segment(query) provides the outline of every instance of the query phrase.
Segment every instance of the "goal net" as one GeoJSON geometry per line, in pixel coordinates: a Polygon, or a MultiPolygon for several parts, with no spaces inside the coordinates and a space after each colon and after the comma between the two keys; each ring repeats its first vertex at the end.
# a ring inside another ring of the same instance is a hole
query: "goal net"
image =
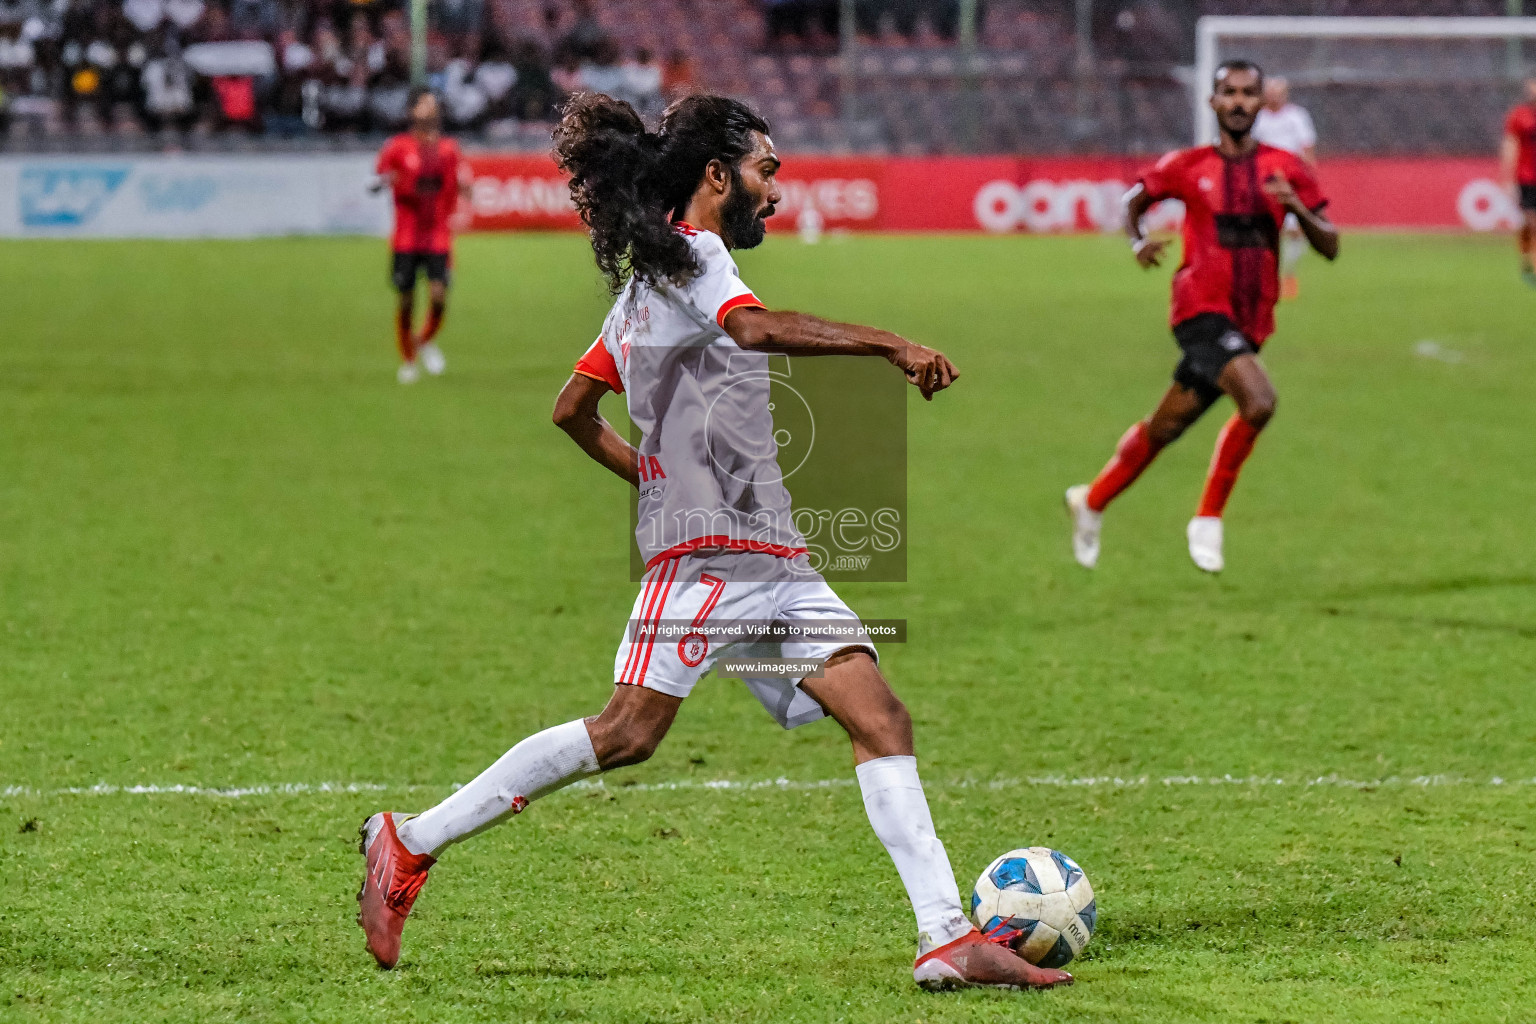
{"type": "Polygon", "coordinates": [[[1523,77],[1536,74],[1536,17],[1295,17],[1205,16],[1197,22],[1193,113],[1197,145],[1215,141],[1215,118],[1207,103],[1215,68],[1224,60],[1244,57],[1257,63],[1270,75],[1288,79],[1293,100],[1309,110],[1319,130],[1320,149],[1329,154],[1486,155],[1496,151],[1506,110],[1519,99],[1523,77]]]}

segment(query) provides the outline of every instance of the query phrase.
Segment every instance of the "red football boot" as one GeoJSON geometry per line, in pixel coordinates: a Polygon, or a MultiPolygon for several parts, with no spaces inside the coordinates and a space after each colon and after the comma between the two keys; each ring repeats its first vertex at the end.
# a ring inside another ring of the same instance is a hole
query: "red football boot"
{"type": "Polygon", "coordinates": [[[396,812],[381,812],[367,819],[360,830],[360,850],[366,859],[366,875],[357,897],[359,904],[357,922],[365,932],[367,947],[382,968],[391,970],[399,960],[403,925],[435,859],[427,855],[410,853],[397,837],[395,822],[396,812]]]}
{"type": "Polygon", "coordinates": [[[920,953],[914,967],[914,978],[918,985],[929,990],[974,987],[1017,989],[1024,988],[1046,988],[1072,984],[1074,978],[1067,972],[1036,967],[1003,946],[990,942],[981,932],[974,930],[945,945],[920,953]]]}

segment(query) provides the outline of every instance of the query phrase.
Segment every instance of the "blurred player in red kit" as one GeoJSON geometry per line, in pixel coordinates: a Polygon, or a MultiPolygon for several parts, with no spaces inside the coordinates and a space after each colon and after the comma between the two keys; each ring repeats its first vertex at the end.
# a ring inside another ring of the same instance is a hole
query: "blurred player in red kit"
{"type": "Polygon", "coordinates": [[[1501,146],[1501,178],[1518,203],[1522,218],[1517,237],[1520,254],[1522,279],[1529,285],[1536,286],[1536,272],[1532,266],[1533,252],[1536,248],[1536,78],[1527,78],[1524,83],[1524,100],[1507,114],[1501,146]]]}
{"type": "Polygon", "coordinates": [[[1327,203],[1309,166],[1299,156],[1257,142],[1250,134],[1263,101],[1263,72],[1249,61],[1227,61],[1217,68],[1211,102],[1221,131],[1219,144],[1171,152],[1143,174],[1127,196],[1127,230],[1137,262],[1144,268],[1158,265],[1166,243],[1143,236],[1140,219],[1158,201],[1175,198],[1184,202],[1183,260],[1173,279],[1171,325],[1183,355],[1173,374],[1173,383],[1152,415],[1128,429],[1112,458],[1092,484],[1068,488],[1065,501],[1073,521],[1074,556],[1088,569],[1097,563],[1102,512],[1112,499],[1131,485],[1162,448],[1174,441],[1225,393],[1234,399],[1238,411],[1221,430],[1196,516],[1187,527],[1190,558],[1205,572],[1223,569],[1223,511],[1242,464],[1276,408],[1276,392],[1257,354],[1274,327],[1274,308],[1279,292],[1277,263],[1281,226],[1288,213],[1294,215],[1310,246],[1330,261],[1339,253],[1339,232],[1320,213],[1327,203]]]}
{"type": "Polygon", "coordinates": [[[398,295],[396,337],[402,362],[397,375],[402,385],[417,381],[422,366],[432,375],[443,373],[446,360],[434,340],[444,319],[451,261],[452,233],[449,222],[459,200],[469,194],[469,171],[456,142],[442,135],[440,102],[432,92],[414,89],[409,102],[409,130],[391,137],[382,148],[376,166],[378,177],[373,189],[391,188],[394,204],[391,278],[398,295]],[[412,331],[416,279],[423,271],[428,279],[430,306],[419,338],[412,331]]]}

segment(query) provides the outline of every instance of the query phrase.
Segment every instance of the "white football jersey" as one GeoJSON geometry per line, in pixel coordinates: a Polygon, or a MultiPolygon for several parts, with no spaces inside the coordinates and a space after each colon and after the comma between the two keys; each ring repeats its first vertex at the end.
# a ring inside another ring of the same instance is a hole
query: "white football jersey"
{"type": "Polygon", "coordinates": [[[1252,130],[1253,136],[1257,141],[1289,152],[1300,157],[1307,148],[1316,146],[1317,138],[1315,128],[1309,113],[1302,107],[1293,103],[1288,103],[1278,111],[1272,111],[1266,107],[1262,107],[1252,130]]]}
{"type": "Polygon", "coordinates": [[[625,395],[629,417],[640,433],[637,544],[647,567],[688,552],[711,550],[753,551],[792,557],[805,551],[805,541],[794,525],[790,497],[781,479],[770,401],[769,355],[740,349],[722,327],[726,315],[734,308],[763,305],[740,279],[736,265],[720,236],[680,223],[697,259],[701,272],[682,286],[629,279],[607,316],[602,335],[577,365],[577,371],[605,381],[625,395]]]}

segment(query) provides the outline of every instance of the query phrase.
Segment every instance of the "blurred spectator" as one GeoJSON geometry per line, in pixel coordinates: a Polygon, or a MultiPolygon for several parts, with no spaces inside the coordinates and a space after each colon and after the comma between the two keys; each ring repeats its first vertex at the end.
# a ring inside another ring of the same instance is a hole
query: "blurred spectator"
{"type": "MultiPolygon", "coordinates": [[[[952,40],[957,36],[960,10],[959,0],[855,0],[855,18],[857,31],[862,35],[876,37],[881,34],[883,24],[888,21],[895,34],[909,40],[920,34],[920,22],[925,22],[943,40],[952,40]]],[[[984,17],[984,5],[978,2],[977,21],[981,22],[984,17]]]]}
{"type": "Polygon", "coordinates": [[[596,18],[591,0],[573,0],[575,23],[569,32],[562,38],[557,46],[557,57],[573,57],[579,62],[596,62],[601,58],[603,48],[609,41],[596,18]]]}
{"type": "Polygon", "coordinates": [[[768,39],[771,43],[783,42],[786,37],[793,37],[798,40],[809,41],[816,30],[826,37],[836,38],[839,32],[841,12],[840,0],[762,0],[768,39]]]}
{"type": "Polygon", "coordinates": [[[205,8],[204,0],[165,0],[164,8],[166,18],[183,31],[188,31],[202,18],[205,8]]]}
{"type": "Polygon", "coordinates": [[[620,98],[625,91],[627,80],[617,44],[609,40],[603,40],[593,57],[580,65],[578,73],[578,90],[600,93],[620,98]]]}
{"type": "Polygon", "coordinates": [[[581,63],[575,55],[567,53],[557,59],[556,65],[551,71],[551,78],[558,92],[563,96],[580,92],[585,88],[581,63]]]}
{"type": "Polygon", "coordinates": [[[274,35],[282,24],[282,12],[277,0],[229,0],[229,16],[231,31],[237,39],[257,39],[274,35]]]}
{"type": "Polygon", "coordinates": [[[523,120],[538,121],[551,119],[561,94],[552,77],[552,71],[545,49],[535,40],[524,38],[514,43],[509,59],[516,73],[513,89],[508,99],[508,105],[512,116],[523,120]]]}
{"type": "Polygon", "coordinates": [[[664,100],[669,103],[697,91],[697,82],[692,61],[683,51],[674,49],[669,55],[662,71],[662,88],[664,100]]]}
{"type": "Polygon", "coordinates": [[[655,60],[650,50],[642,47],[636,51],[634,59],[623,63],[621,67],[623,81],[620,98],[627,100],[643,116],[659,115],[662,107],[662,68],[655,60]]]}
{"type": "Polygon", "coordinates": [[[144,108],[147,124],[154,130],[173,128],[184,130],[190,127],[194,116],[194,100],[192,72],[182,57],[180,46],[172,33],[163,33],[157,50],[146,63],[141,73],[141,81],[144,94],[144,108]]]}
{"type": "Polygon", "coordinates": [[[313,117],[306,117],[306,108],[317,98],[319,61],[314,49],[300,40],[297,31],[286,27],[278,35],[275,51],[276,72],[266,91],[268,110],[263,124],[267,132],[282,136],[300,135],[307,130],[313,117]]]}
{"type": "Polygon", "coordinates": [[[484,0],[435,0],[429,7],[432,27],[450,37],[460,37],[479,32],[484,22],[484,0]]]}
{"type": "MultiPolygon", "coordinates": [[[[0,0],[0,141],[71,133],[102,138],[155,132],[158,144],[179,144],[177,136],[235,130],[289,137],[322,132],[386,132],[401,124],[410,83],[412,51],[406,0],[0,0]]],[[[427,52],[428,81],[440,94],[446,119],[459,131],[492,131],[499,138],[527,138],[516,122],[548,122],[565,94],[589,88],[625,99],[650,118],[658,114],[666,98],[694,90],[696,76],[691,60],[675,50],[663,64],[644,46],[625,52],[603,28],[596,0],[551,0],[543,14],[544,37],[502,34],[514,20],[486,0],[429,0],[427,52]]]]}

